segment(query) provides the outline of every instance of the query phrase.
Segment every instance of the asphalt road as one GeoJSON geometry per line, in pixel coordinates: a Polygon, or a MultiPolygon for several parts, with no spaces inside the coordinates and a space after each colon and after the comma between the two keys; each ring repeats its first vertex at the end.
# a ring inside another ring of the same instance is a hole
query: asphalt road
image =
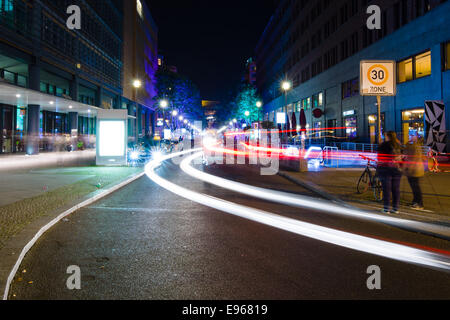
{"type": "MultiPolygon", "coordinates": [[[[79,211],[57,225],[42,237],[24,260],[10,290],[10,299],[252,299],[450,299],[450,273],[401,262],[325,243],[250,221],[206,207],[174,195],[158,186],[146,176],[101,201],[79,211]],[[66,289],[67,268],[72,265],[80,266],[82,277],[82,290],[66,289]],[[381,268],[381,290],[368,290],[366,283],[368,276],[366,269],[374,264],[381,268]]],[[[446,241],[414,233],[377,223],[359,221],[310,210],[295,208],[255,199],[203,183],[183,174],[174,164],[166,164],[158,171],[165,178],[181,186],[226,200],[308,222],[363,235],[449,250],[450,244],[446,241]]],[[[268,188],[309,195],[309,192],[278,177],[262,177],[257,170],[239,166],[211,166],[207,171],[227,178],[268,188]]]]}

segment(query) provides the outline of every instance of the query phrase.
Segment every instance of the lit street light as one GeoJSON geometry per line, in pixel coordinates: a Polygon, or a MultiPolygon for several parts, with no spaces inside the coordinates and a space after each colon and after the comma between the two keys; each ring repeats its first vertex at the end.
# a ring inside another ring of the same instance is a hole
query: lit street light
{"type": "MultiPolygon", "coordinates": [[[[292,86],[291,82],[287,81],[283,81],[281,87],[284,92],[285,100],[285,117],[287,117],[287,112],[288,114],[287,107],[287,92],[291,90],[292,86]]],[[[287,121],[285,125],[285,130],[287,130],[287,121]]],[[[284,138],[284,132],[282,132],[282,138],[284,138]]]]}
{"type": "Polygon", "coordinates": [[[133,81],[133,87],[137,89],[141,88],[142,84],[142,82],[138,79],[137,79],[133,81]]]}
{"type": "Polygon", "coordinates": [[[160,103],[160,107],[164,109],[168,107],[169,104],[167,100],[161,100],[160,103]]]}
{"type": "Polygon", "coordinates": [[[283,81],[282,86],[283,91],[287,92],[288,91],[290,90],[292,86],[290,82],[288,81],[283,81]]]}

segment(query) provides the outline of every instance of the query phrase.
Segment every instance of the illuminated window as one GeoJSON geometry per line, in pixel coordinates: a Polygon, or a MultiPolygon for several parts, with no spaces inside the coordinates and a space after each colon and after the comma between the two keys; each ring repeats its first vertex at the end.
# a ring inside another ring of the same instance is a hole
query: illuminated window
{"type": "Polygon", "coordinates": [[[415,137],[425,138],[425,109],[416,109],[414,110],[408,110],[402,112],[402,141],[405,145],[415,137]]]}
{"type": "Polygon", "coordinates": [[[398,82],[400,83],[412,80],[421,78],[426,76],[431,75],[431,50],[426,52],[422,53],[410,58],[398,62],[398,82]]]}
{"type": "Polygon", "coordinates": [[[429,50],[428,52],[418,55],[415,58],[415,62],[416,78],[420,78],[426,76],[431,75],[431,53],[429,50]]]}
{"type": "Polygon", "coordinates": [[[318,108],[323,106],[323,93],[319,93],[319,94],[314,95],[312,99],[313,101],[313,108],[318,108]]]}
{"type": "Polygon", "coordinates": [[[400,83],[408,81],[413,79],[413,69],[412,58],[409,59],[405,60],[404,60],[398,63],[398,82],[400,83]]]}
{"type": "Polygon", "coordinates": [[[13,6],[13,1],[11,0],[0,0],[0,11],[8,12],[13,11],[14,7],[13,6]]]}

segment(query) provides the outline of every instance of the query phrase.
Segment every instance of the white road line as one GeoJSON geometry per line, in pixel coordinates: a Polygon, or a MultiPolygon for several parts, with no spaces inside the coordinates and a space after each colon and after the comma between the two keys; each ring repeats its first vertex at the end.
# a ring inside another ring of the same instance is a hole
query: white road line
{"type": "Polygon", "coordinates": [[[197,179],[217,186],[226,189],[268,201],[309,209],[322,211],[328,213],[352,217],[364,220],[368,220],[380,222],[399,227],[407,228],[417,231],[424,231],[450,237],[450,228],[443,226],[386,216],[374,214],[370,212],[341,206],[318,199],[300,195],[294,195],[284,192],[276,191],[249,185],[229,180],[203,172],[194,168],[191,164],[195,159],[201,157],[201,152],[188,157],[181,162],[180,167],[185,173],[197,179]]]}
{"type": "Polygon", "coordinates": [[[321,241],[355,250],[404,262],[417,264],[448,271],[450,268],[450,256],[425,251],[402,245],[353,234],[307,223],[293,219],[284,217],[268,212],[252,208],[227,201],[181,187],[159,176],[154,170],[160,166],[162,162],[194,151],[195,150],[191,150],[164,157],[157,161],[151,161],[146,167],[145,171],[149,178],[165,189],[184,198],[221,211],[269,226],[321,241]]]}

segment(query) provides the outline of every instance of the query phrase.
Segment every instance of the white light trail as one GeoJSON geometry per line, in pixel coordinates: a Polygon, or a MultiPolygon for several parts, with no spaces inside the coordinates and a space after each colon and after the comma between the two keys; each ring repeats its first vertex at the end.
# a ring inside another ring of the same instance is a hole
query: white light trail
{"type": "Polygon", "coordinates": [[[307,237],[332,244],[351,249],[396,260],[446,270],[450,270],[450,257],[445,255],[429,252],[398,244],[357,235],[312,224],[281,216],[268,212],[252,208],[227,201],[181,187],[157,175],[155,171],[163,161],[198,151],[198,149],[181,152],[164,157],[159,161],[152,161],[146,166],[145,171],[148,177],[156,183],[167,190],[179,196],[206,206],[266,225],[307,237]]]}
{"type": "Polygon", "coordinates": [[[430,232],[450,237],[450,228],[443,226],[438,226],[421,222],[380,215],[357,209],[345,207],[328,202],[305,196],[299,195],[294,196],[289,193],[262,188],[249,185],[229,180],[203,172],[194,168],[191,164],[195,159],[203,156],[201,152],[188,157],[181,162],[180,167],[185,173],[195,178],[222,188],[264,200],[292,206],[322,211],[328,213],[352,217],[360,219],[380,222],[399,227],[430,232]]]}

